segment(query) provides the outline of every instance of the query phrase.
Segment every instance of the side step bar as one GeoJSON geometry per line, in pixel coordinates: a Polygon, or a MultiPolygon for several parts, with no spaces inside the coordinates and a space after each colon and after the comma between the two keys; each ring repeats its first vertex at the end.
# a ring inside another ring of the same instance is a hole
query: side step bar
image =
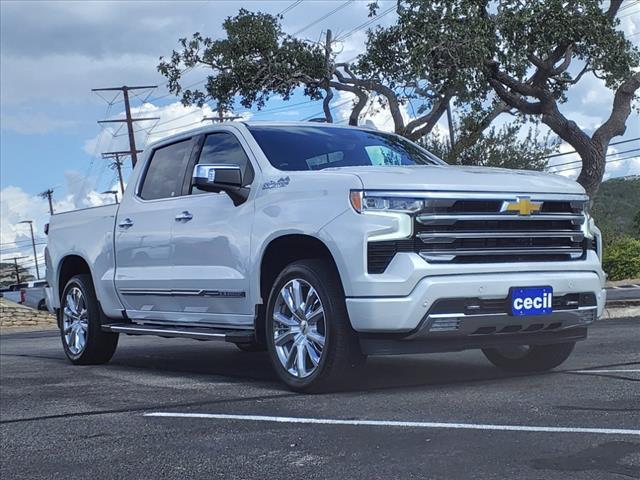
{"type": "Polygon", "coordinates": [[[172,338],[189,338],[199,340],[220,340],[235,343],[249,343],[255,341],[254,330],[229,330],[213,328],[172,326],[158,325],[144,325],[128,323],[121,324],[107,324],[102,326],[102,330],[107,332],[122,333],[132,335],[151,335],[172,338]]]}

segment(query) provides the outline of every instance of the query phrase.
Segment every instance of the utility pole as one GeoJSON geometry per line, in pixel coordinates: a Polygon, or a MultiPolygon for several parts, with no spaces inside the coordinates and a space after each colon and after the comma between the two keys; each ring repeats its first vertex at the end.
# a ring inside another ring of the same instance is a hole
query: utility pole
{"type": "Polygon", "coordinates": [[[36,272],[36,276],[39,281],[40,277],[39,270],[36,248],[34,235],[33,228],[33,221],[31,220],[24,220],[17,223],[22,224],[29,224],[32,243],[33,252],[35,264],[36,272]]]}
{"type": "MultiPolygon", "coordinates": [[[[102,159],[113,159],[112,163],[110,164],[110,168],[116,170],[118,177],[121,193],[124,194],[125,187],[122,173],[123,161],[121,157],[131,154],[129,151],[115,151],[111,152],[106,152],[102,153],[102,159]]],[[[135,152],[140,153],[141,149],[135,152]]]]}
{"type": "Polygon", "coordinates": [[[48,199],[50,215],[53,215],[54,213],[52,199],[52,197],[54,190],[50,188],[40,193],[39,196],[42,198],[46,198],[48,199]]]}
{"type": "Polygon", "coordinates": [[[14,261],[15,274],[16,278],[16,284],[20,284],[21,282],[19,270],[19,266],[18,265],[17,260],[25,258],[28,258],[24,256],[20,256],[22,257],[15,257],[12,259],[10,259],[14,261]]]}
{"type": "Polygon", "coordinates": [[[157,88],[157,86],[153,86],[138,86],[130,87],[126,86],[118,87],[98,88],[92,89],[93,92],[106,91],[121,91],[123,95],[125,107],[125,119],[120,119],[104,120],[98,121],[99,124],[110,123],[126,123],[128,132],[130,150],[129,153],[131,157],[132,167],[135,167],[137,160],[137,152],[133,127],[133,122],[159,120],[159,117],[132,118],[131,113],[129,97],[129,91],[134,90],[148,89],[157,88]]]}
{"type": "Polygon", "coordinates": [[[202,120],[203,122],[208,120],[213,122],[214,123],[219,122],[217,123],[221,123],[225,121],[232,120],[240,119],[243,117],[234,115],[229,116],[225,116],[222,107],[219,107],[217,111],[218,115],[217,117],[204,117],[202,120]]]}
{"type": "Polygon", "coordinates": [[[102,194],[114,194],[115,204],[118,204],[119,203],[118,198],[118,192],[115,190],[106,190],[108,191],[103,191],[102,194]]]}

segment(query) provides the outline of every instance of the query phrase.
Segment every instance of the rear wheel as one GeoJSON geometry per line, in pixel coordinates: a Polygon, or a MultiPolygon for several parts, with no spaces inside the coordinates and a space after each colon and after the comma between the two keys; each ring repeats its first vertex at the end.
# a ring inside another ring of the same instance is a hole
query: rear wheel
{"type": "Polygon", "coordinates": [[[101,318],[99,306],[90,275],[86,274],[81,274],[70,279],[63,292],[60,311],[60,327],[63,346],[66,356],[72,363],[81,365],[106,363],[111,359],[117,347],[118,333],[103,332],[101,328],[101,318]]]}
{"type": "Polygon", "coordinates": [[[285,268],[273,284],[267,307],[266,329],[267,345],[272,362],[279,377],[293,390],[306,392],[319,392],[339,388],[354,367],[363,361],[356,334],[351,327],[339,278],[335,270],[319,260],[296,261],[285,268]]]}
{"type": "Polygon", "coordinates": [[[508,371],[517,372],[529,372],[544,371],[552,369],[563,363],[571,354],[575,346],[575,342],[556,344],[546,345],[527,345],[503,347],[492,349],[484,349],[482,350],[486,358],[492,363],[498,367],[508,371]]]}

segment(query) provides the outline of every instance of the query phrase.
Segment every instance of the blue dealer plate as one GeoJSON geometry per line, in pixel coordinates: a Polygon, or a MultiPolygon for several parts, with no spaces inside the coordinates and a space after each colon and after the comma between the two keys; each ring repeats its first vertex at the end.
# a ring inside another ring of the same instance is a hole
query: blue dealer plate
{"type": "Polygon", "coordinates": [[[549,286],[543,287],[531,287],[525,288],[517,287],[513,287],[510,292],[510,297],[511,311],[513,316],[534,315],[543,315],[552,313],[553,288],[549,286]]]}

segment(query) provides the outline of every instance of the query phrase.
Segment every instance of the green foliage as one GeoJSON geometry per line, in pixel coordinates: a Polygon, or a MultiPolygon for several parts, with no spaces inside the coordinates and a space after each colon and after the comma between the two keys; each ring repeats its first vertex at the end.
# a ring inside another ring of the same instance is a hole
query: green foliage
{"type": "Polygon", "coordinates": [[[602,183],[598,192],[593,201],[592,214],[597,226],[602,230],[605,249],[618,238],[622,236],[633,236],[640,239],[639,218],[640,220],[640,176],[611,179],[602,183]]]}
{"type": "Polygon", "coordinates": [[[640,277],[640,239],[624,236],[616,240],[604,250],[603,268],[608,275],[609,280],[615,281],[640,277]]]}
{"type": "Polygon", "coordinates": [[[379,77],[392,84],[410,86],[418,90],[429,108],[429,98],[435,98],[444,91],[453,92],[459,105],[471,101],[478,103],[485,97],[489,89],[481,65],[493,49],[492,23],[484,14],[482,3],[475,0],[399,1],[397,24],[384,28],[379,27],[369,33],[366,51],[359,61],[357,69],[362,75],[379,77]]]}
{"type": "Polygon", "coordinates": [[[241,104],[248,109],[254,105],[262,107],[271,95],[278,95],[287,100],[296,87],[303,85],[308,96],[315,99],[321,98],[320,85],[306,80],[322,78],[324,71],[324,53],[319,46],[305,42],[284,34],[277,17],[259,12],[253,13],[241,8],[237,16],[227,18],[223,24],[227,38],[216,40],[196,33],[189,39],[179,39],[183,51],[174,51],[169,59],[161,57],[157,70],[168,79],[168,86],[171,92],[182,96],[182,101],[185,105],[194,104],[201,106],[210,99],[215,100],[220,108],[229,109],[233,106],[235,95],[239,96],[241,104]],[[203,90],[183,89],[181,82],[184,72],[200,65],[212,69],[203,90]]]}
{"type": "MultiPolygon", "coordinates": [[[[607,14],[608,3],[600,0],[554,0],[514,2],[510,0],[495,1],[496,13],[492,20],[496,41],[493,54],[506,72],[518,79],[524,79],[532,65],[532,60],[534,56],[540,59],[548,58],[556,49],[571,45],[572,59],[586,62],[610,88],[614,88],[630,75],[632,71],[640,62],[638,50],[625,38],[623,33],[615,28],[619,24],[619,20],[612,21],[607,14]]],[[[560,72],[549,79],[548,87],[557,96],[563,94],[571,84],[564,82],[568,77],[567,72],[560,72]]]]}
{"type": "MultiPolygon", "coordinates": [[[[554,152],[558,146],[558,142],[550,140],[550,135],[541,136],[538,128],[529,128],[526,136],[522,139],[519,134],[522,128],[520,121],[504,125],[498,129],[494,126],[486,131],[474,142],[468,147],[459,152],[452,152],[448,140],[435,136],[430,136],[422,142],[425,147],[450,164],[457,165],[467,165],[532,170],[542,171],[547,163],[545,157],[554,152]]],[[[459,135],[470,135],[464,129],[459,135]]]]}

